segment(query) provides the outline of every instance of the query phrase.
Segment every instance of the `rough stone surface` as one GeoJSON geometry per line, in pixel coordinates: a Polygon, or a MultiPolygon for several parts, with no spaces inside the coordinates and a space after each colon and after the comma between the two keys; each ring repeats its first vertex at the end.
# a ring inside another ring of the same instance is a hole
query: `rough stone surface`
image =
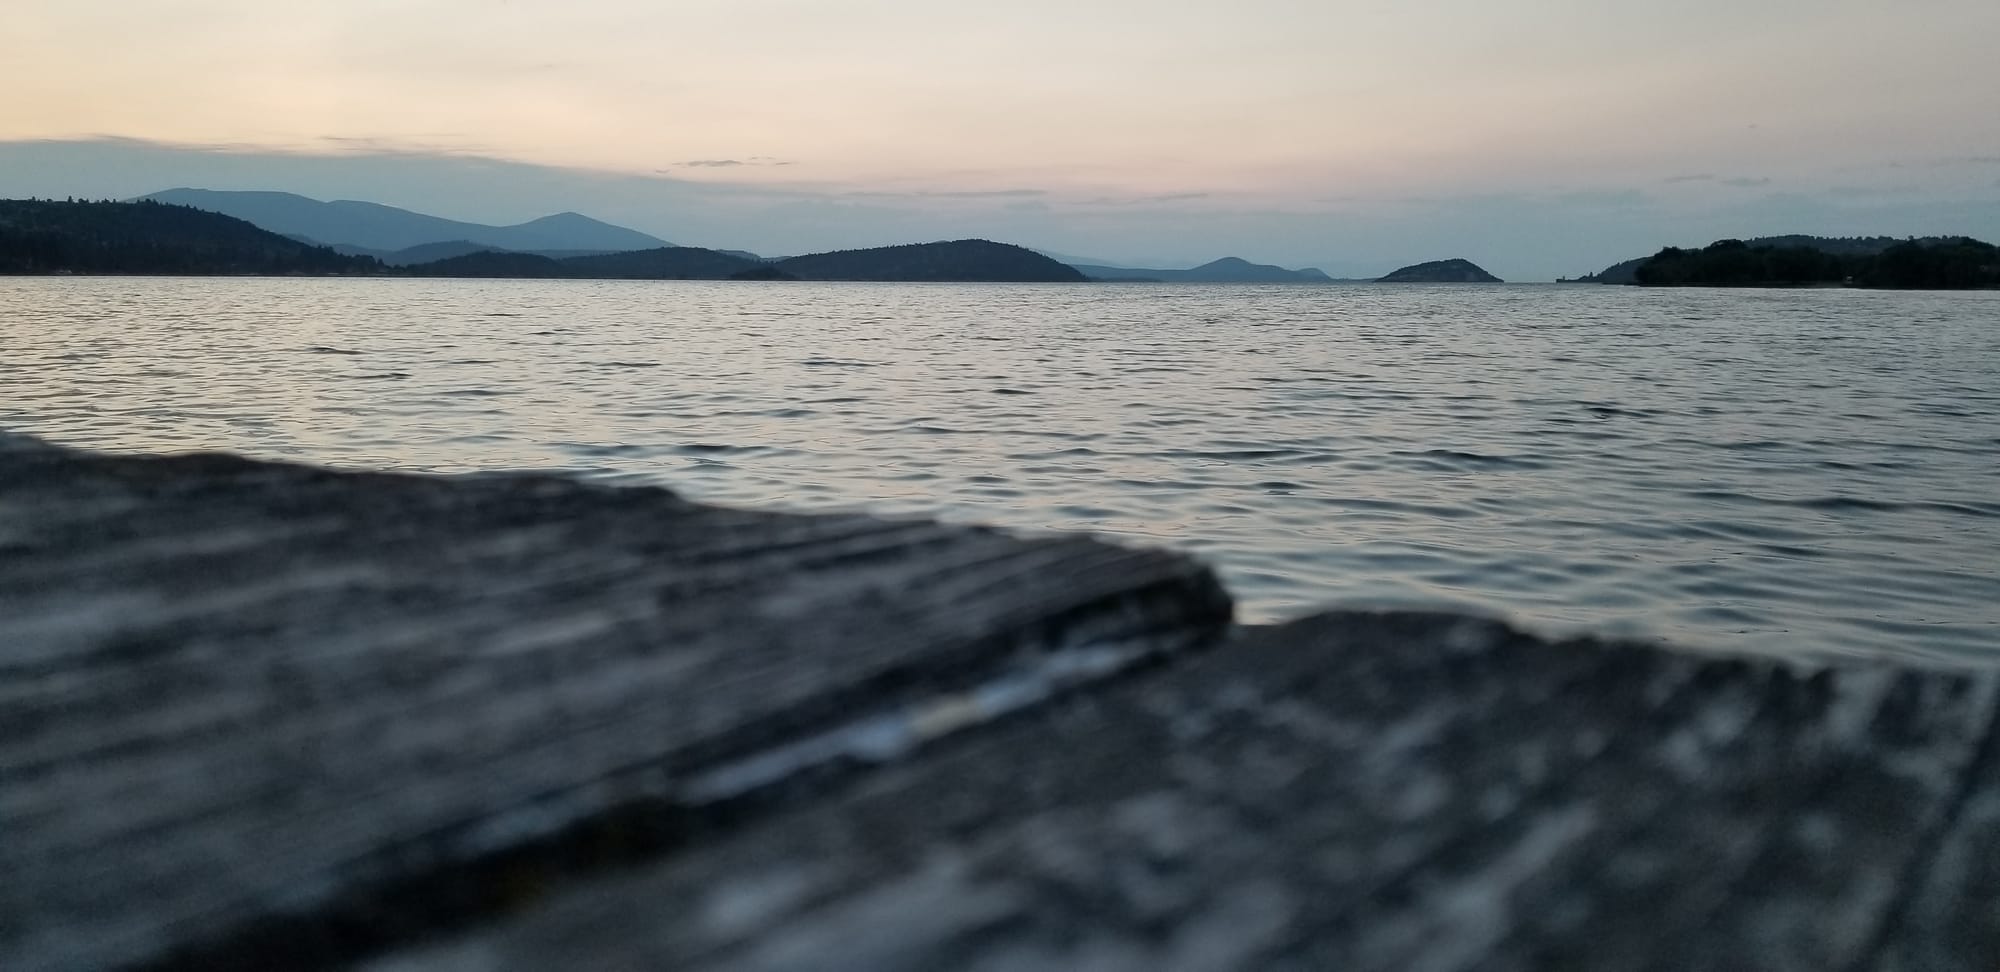
{"type": "Polygon", "coordinates": [[[640,873],[578,889],[469,939],[388,960],[376,971],[530,969],[560,964],[605,969],[1242,969],[1443,970],[1914,969],[1989,972],[2000,958],[1995,676],[1861,668],[1817,672],[1589,642],[1547,643],[1481,620],[1425,615],[1330,614],[1274,629],[961,740],[928,758],[871,774],[840,799],[791,811],[640,873]]]}
{"type": "Polygon", "coordinates": [[[1587,641],[1551,643],[1476,618],[1340,612],[1243,634],[1212,652],[1181,652],[1221,639],[1229,603],[1206,570],[1182,558],[1073,538],[1030,539],[923,523],[730,512],[641,491],[530,477],[459,479],[345,473],[211,456],[121,459],[0,437],[0,968],[199,967],[296,968],[364,961],[391,970],[732,969],[1950,970],[2000,968],[2000,672],[1797,667],[1587,641]]]}
{"type": "Polygon", "coordinates": [[[0,434],[0,955],[1,969],[81,968],[176,961],[279,967],[367,952],[449,921],[493,911],[566,873],[686,841],[686,812],[886,758],[1160,653],[1217,640],[1229,621],[1229,602],[1207,570],[1184,558],[1072,537],[1023,539],[993,531],[864,517],[757,514],[696,505],[657,489],[611,489],[551,478],[447,478],[345,473],[211,455],[141,458],[86,454],[0,434]]]}

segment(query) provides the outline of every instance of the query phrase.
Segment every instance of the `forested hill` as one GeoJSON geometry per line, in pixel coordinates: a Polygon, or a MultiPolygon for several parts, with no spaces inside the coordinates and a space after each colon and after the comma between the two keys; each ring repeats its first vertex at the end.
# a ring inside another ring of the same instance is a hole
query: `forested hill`
{"type": "Polygon", "coordinates": [[[1635,283],[1654,286],[1761,286],[1838,285],[1903,289],[1969,289],[2000,288],[2000,248],[1968,237],[1901,241],[1871,254],[1862,249],[1834,252],[1812,245],[1755,245],[1738,240],[1722,240],[1695,251],[1668,247],[1635,268],[1635,283]]]}
{"type": "Polygon", "coordinates": [[[1377,283],[1500,283],[1504,281],[1471,262],[1460,257],[1423,263],[1402,267],[1378,279],[1377,283]]]}
{"type": "Polygon", "coordinates": [[[1087,279],[1075,269],[1022,247],[980,240],[967,240],[812,254],[769,263],[702,248],[676,247],[555,259],[533,254],[491,251],[467,254],[405,268],[403,272],[418,276],[625,279],[794,279],[831,281],[934,282],[1075,282],[1087,279]]]}
{"type": "MultiPolygon", "coordinates": [[[[1928,245],[1948,242],[1954,238],[1936,237],[1905,239],[1883,236],[1855,237],[1825,237],[1800,234],[1752,238],[1741,242],[1752,250],[1767,248],[1786,250],[1802,248],[1826,253],[1844,260],[1876,256],[1895,246],[1911,242],[1928,245]]],[[[1638,283],[1637,270],[1654,257],[1646,256],[1626,260],[1568,282],[1581,283],[1630,284],[1638,283]]]]}
{"type": "Polygon", "coordinates": [[[597,278],[650,279],[714,279],[729,278],[764,266],[760,261],[708,249],[693,247],[669,247],[566,258],[560,262],[575,275],[597,278]]]}
{"type": "Polygon", "coordinates": [[[561,261],[537,254],[494,250],[483,250],[405,267],[400,272],[406,275],[432,277],[537,279],[575,277],[561,261]]]}
{"type": "Polygon", "coordinates": [[[785,259],[772,265],[778,270],[802,280],[1006,282],[1084,282],[1087,278],[1075,268],[1023,247],[982,240],[961,240],[822,253],[785,259]]]}
{"type": "Polygon", "coordinates": [[[384,270],[373,258],[340,255],[328,248],[305,244],[222,214],[155,202],[86,202],[35,200],[0,200],[0,273],[30,274],[62,272],[121,274],[260,275],[375,274],[384,270]]]}
{"type": "Polygon", "coordinates": [[[709,280],[734,278],[765,266],[758,261],[706,249],[690,247],[669,247],[555,259],[537,254],[500,251],[481,251],[410,266],[402,271],[414,276],[470,277],[677,280],[709,280]]]}

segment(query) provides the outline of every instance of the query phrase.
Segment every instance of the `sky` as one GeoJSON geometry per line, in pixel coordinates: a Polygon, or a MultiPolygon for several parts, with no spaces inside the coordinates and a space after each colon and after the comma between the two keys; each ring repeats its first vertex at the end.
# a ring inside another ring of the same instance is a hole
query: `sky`
{"type": "Polygon", "coordinates": [[[1030,0],[991,4],[886,0],[352,0],[331,4],[190,0],[11,0],[0,84],[0,195],[123,197],[181,185],[367,199],[460,219],[506,223],[571,209],[682,243],[780,253],[977,235],[1131,265],[1184,265],[1224,255],[1366,276],[1419,260],[1465,256],[1513,280],[1575,275],[1667,245],[1779,233],[2000,236],[2000,87],[1990,67],[2000,8],[1993,0],[1679,0],[1410,0],[1406,2],[1030,0]]]}

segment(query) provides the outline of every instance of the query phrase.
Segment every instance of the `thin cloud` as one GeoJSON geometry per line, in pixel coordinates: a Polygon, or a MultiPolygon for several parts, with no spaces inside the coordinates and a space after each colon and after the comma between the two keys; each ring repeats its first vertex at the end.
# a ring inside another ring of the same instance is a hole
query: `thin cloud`
{"type": "Polygon", "coordinates": [[[996,190],[923,191],[894,191],[858,190],[841,193],[842,197],[855,198],[946,199],[1015,199],[1044,197],[1048,195],[1047,190],[1020,188],[996,190]]]}
{"type": "Polygon", "coordinates": [[[493,154],[491,147],[472,142],[468,133],[433,133],[397,137],[325,135],[317,137],[317,142],[347,152],[373,155],[487,157],[493,154]]]}
{"type": "Polygon", "coordinates": [[[1827,191],[1828,195],[1851,198],[1876,198],[1917,193],[1921,191],[1916,185],[1866,186],[1843,185],[1830,187],[1827,191]]]}
{"type": "Polygon", "coordinates": [[[1949,168],[2000,166],[2000,156],[1988,155],[1970,155],[1966,156],[1936,157],[1925,159],[1892,161],[1881,163],[1842,166],[1832,171],[1845,172],[1857,172],[1884,169],[1898,170],[1916,168],[1942,169],[1949,168]]]}
{"type": "Polygon", "coordinates": [[[1643,205],[1649,202],[1647,195],[1641,191],[1628,189],[1626,190],[1601,190],[1579,191],[1560,193],[1550,197],[1553,202],[1566,205],[1598,207],[1625,207],[1643,205]]]}
{"type": "Polygon", "coordinates": [[[1081,205],[1100,206],[1140,206],[1193,201],[1211,198],[1212,194],[1205,192],[1178,193],[1131,197],[1098,197],[1079,201],[1081,205]]]}
{"type": "Polygon", "coordinates": [[[1666,184],[1708,183],[1735,188],[1757,188],[1770,185],[1772,180],[1768,178],[1739,176],[1727,177],[1711,173],[1701,173],[1675,176],[1661,180],[1666,184]]]}
{"type": "Polygon", "coordinates": [[[794,161],[758,156],[742,159],[730,158],[689,160],[673,163],[675,167],[694,168],[725,168],[755,166],[786,166],[793,165],[794,161]]]}
{"type": "Polygon", "coordinates": [[[155,139],[104,133],[76,136],[36,138],[0,141],[7,145],[80,146],[99,146],[111,149],[200,153],[223,155],[301,156],[306,157],[345,156],[391,158],[491,159],[500,160],[497,151],[472,141],[466,133],[439,133],[404,136],[358,136],[324,135],[303,139],[279,137],[220,140],[183,140],[155,139]]]}

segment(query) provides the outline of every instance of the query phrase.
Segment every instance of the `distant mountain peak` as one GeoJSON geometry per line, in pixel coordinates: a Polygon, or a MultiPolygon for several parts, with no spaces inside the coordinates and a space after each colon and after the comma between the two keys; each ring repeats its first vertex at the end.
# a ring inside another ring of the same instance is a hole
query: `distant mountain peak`
{"type": "Polygon", "coordinates": [[[564,211],[535,219],[519,225],[525,225],[575,223],[594,225],[609,225],[600,220],[572,211],[564,211]]]}
{"type": "Polygon", "coordinates": [[[1181,283],[1313,283],[1330,282],[1330,277],[1316,269],[1290,270],[1279,266],[1254,263],[1239,257],[1230,256],[1217,259],[1188,270],[1130,268],[1083,264],[1073,264],[1082,272],[1091,278],[1110,281],[1147,281],[1181,283]]]}

